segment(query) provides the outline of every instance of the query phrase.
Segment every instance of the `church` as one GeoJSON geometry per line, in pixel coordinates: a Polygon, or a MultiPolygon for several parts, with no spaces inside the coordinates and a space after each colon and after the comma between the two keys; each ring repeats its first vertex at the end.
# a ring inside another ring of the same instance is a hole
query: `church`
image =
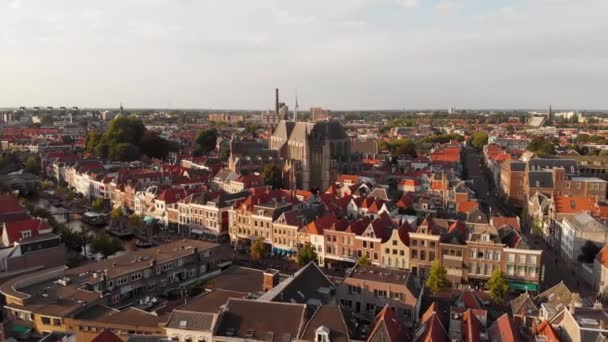
{"type": "MultiPolygon", "coordinates": [[[[303,189],[307,190],[317,188],[322,191],[335,182],[339,174],[351,172],[351,146],[349,137],[341,124],[337,121],[297,122],[297,104],[293,119],[289,120],[287,111],[283,112],[284,117],[275,128],[269,140],[269,150],[278,151],[279,158],[283,160],[283,176],[290,189],[303,189]]],[[[278,90],[276,94],[278,104],[278,90]]]]}

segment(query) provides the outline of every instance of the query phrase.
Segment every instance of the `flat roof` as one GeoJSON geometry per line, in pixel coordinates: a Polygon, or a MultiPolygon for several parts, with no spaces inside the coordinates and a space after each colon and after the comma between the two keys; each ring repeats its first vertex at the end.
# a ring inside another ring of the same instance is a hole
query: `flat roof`
{"type": "Polygon", "coordinates": [[[388,283],[401,285],[405,286],[410,276],[411,271],[404,270],[400,270],[384,268],[375,266],[363,265],[357,265],[353,271],[347,278],[366,280],[371,281],[388,283]]]}

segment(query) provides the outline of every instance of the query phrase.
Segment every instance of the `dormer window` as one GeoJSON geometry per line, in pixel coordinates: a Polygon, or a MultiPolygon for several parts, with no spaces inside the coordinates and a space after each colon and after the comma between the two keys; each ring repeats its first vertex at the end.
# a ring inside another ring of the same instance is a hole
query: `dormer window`
{"type": "Polygon", "coordinates": [[[27,239],[32,237],[32,231],[30,230],[25,230],[27,231],[22,231],[21,234],[21,239],[27,239]]]}
{"type": "Polygon", "coordinates": [[[486,242],[490,241],[490,237],[489,234],[482,234],[481,236],[481,240],[485,242],[486,242]]]}
{"type": "Polygon", "coordinates": [[[329,336],[330,334],[330,330],[328,327],[324,326],[320,326],[320,327],[316,329],[315,340],[315,342],[330,342],[329,336]]]}
{"type": "Polygon", "coordinates": [[[536,187],[539,188],[540,186],[540,181],[536,181],[536,187]]]}

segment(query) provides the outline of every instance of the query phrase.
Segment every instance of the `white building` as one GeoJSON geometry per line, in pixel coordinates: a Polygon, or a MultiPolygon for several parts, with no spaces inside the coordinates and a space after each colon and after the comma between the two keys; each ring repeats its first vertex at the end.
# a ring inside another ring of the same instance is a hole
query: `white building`
{"type": "Polygon", "coordinates": [[[570,261],[574,262],[581,253],[581,248],[588,240],[599,246],[603,246],[606,242],[608,235],[608,228],[600,222],[587,213],[581,213],[574,216],[568,217],[564,217],[561,222],[561,248],[562,252],[570,261]]]}

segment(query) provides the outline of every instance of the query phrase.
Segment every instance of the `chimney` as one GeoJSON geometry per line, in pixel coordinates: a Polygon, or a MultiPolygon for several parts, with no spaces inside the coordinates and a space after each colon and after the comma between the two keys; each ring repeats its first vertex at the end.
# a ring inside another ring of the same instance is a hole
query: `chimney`
{"type": "Polygon", "coordinates": [[[278,115],[279,115],[279,90],[277,87],[275,90],[275,114],[278,115]]]}
{"type": "Polygon", "coordinates": [[[278,285],[279,281],[279,271],[275,269],[270,268],[263,272],[263,291],[266,292],[271,289],[278,285]]]}

